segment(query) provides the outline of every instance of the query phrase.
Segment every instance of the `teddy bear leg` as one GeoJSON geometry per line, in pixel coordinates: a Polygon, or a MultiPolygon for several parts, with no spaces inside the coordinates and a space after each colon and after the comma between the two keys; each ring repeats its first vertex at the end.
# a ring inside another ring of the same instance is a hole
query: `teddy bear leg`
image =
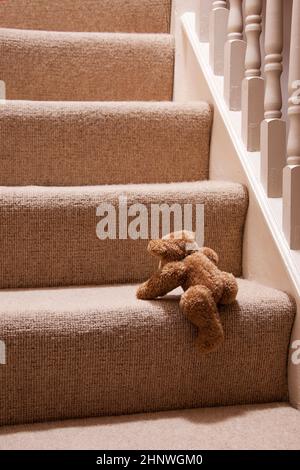
{"type": "Polygon", "coordinates": [[[232,274],[226,272],[222,272],[222,277],[224,286],[223,289],[223,293],[221,298],[219,301],[220,304],[227,305],[232,303],[235,301],[238,291],[238,286],[237,282],[235,278],[232,274]]]}
{"type": "Polygon", "coordinates": [[[210,290],[203,286],[192,286],[181,296],[180,306],[183,312],[191,323],[193,323],[198,329],[198,333],[196,341],[196,346],[201,353],[206,353],[214,351],[222,342],[224,339],[224,334],[217,307],[210,290]]]}

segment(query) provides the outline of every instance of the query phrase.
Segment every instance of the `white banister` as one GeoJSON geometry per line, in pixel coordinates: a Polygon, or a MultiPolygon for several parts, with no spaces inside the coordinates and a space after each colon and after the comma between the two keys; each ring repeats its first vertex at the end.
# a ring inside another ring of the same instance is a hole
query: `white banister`
{"type": "Polygon", "coordinates": [[[285,163],[286,145],[286,123],[281,119],[282,115],[282,104],[281,77],[283,69],[282,63],[283,37],[283,0],[267,0],[266,7],[265,51],[265,88],[264,111],[264,120],[261,125],[261,180],[268,197],[282,197],[282,174],[285,163]]]}
{"type": "Polygon", "coordinates": [[[283,37],[283,0],[267,0],[266,11],[265,47],[265,74],[266,78],[265,101],[265,119],[277,118],[281,119],[282,113],[282,97],[280,80],[283,68],[282,63],[283,37]]]}
{"type": "Polygon", "coordinates": [[[262,0],[245,0],[245,32],[247,43],[245,61],[245,77],[242,83],[242,137],[248,151],[256,151],[260,150],[260,126],[264,116],[264,81],[261,75],[261,62],[260,37],[262,30],[262,0]]]}
{"type": "Polygon", "coordinates": [[[291,249],[300,249],[300,0],[293,0],[291,35],[290,57],[289,74],[289,107],[288,111],[290,127],[289,128],[287,150],[287,165],[284,170],[283,175],[283,228],[291,249]]]}
{"type": "Polygon", "coordinates": [[[243,23],[242,0],[229,0],[230,9],[229,10],[229,14],[227,34],[227,41],[225,45],[224,58],[224,98],[230,110],[237,111],[241,110],[241,86],[244,76],[244,67],[245,61],[246,43],[243,39],[243,23]]]}
{"type": "Polygon", "coordinates": [[[229,12],[227,8],[227,1],[218,0],[214,1],[210,15],[209,28],[209,47],[210,65],[215,75],[224,75],[224,45],[226,41],[227,37],[227,30],[228,16],[229,12]]]}
{"type": "Polygon", "coordinates": [[[229,7],[230,5],[229,12],[228,25],[227,29],[228,33],[228,39],[242,39],[243,37],[243,25],[242,4],[242,0],[229,0],[229,7]]]}
{"type": "Polygon", "coordinates": [[[209,20],[211,9],[212,11],[213,0],[201,0],[198,7],[199,9],[199,21],[199,40],[202,42],[209,42],[209,20]]]}
{"type": "Polygon", "coordinates": [[[248,77],[261,76],[261,64],[260,37],[262,30],[262,0],[245,0],[245,14],[246,18],[245,23],[246,24],[245,31],[246,36],[247,40],[247,44],[245,62],[245,76],[248,77]]]}

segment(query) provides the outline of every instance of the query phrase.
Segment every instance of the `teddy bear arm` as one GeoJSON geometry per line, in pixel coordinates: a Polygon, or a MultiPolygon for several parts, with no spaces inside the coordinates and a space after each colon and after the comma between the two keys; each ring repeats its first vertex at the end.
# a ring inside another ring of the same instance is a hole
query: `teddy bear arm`
{"type": "Polygon", "coordinates": [[[219,303],[224,305],[228,305],[234,302],[237,296],[238,290],[238,286],[237,282],[235,278],[232,274],[226,272],[222,272],[223,287],[223,291],[222,296],[219,302],[219,303]]]}
{"type": "Polygon", "coordinates": [[[165,265],[160,272],[155,273],[150,279],[140,286],[137,292],[137,298],[145,300],[152,300],[158,297],[161,297],[165,295],[169,292],[178,287],[183,283],[185,275],[185,265],[181,262],[173,262],[165,265]]]}

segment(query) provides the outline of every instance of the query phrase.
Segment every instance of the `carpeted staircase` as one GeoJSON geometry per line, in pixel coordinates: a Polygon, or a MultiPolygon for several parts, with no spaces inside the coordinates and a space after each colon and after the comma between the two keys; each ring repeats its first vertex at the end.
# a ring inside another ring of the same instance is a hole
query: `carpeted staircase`
{"type": "Polygon", "coordinates": [[[205,204],[205,243],[220,254],[220,267],[241,277],[243,233],[248,203],[246,188],[236,183],[209,181],[209,149],[213,110],[205,103],[172,103],[174,41],[170,33],[171,0],[12,0],[0,4],[0,79],[5,81],[7,101],[0,103],[0,139],[1,144],[0,199],[0,340],[6,344],[6,365],[0,365],[0,425],[198,407],[287,401],[287,360],[290,336],[295,314],[294,301],[284,293],[240,278],[238,301],[220,310],[226,341],[216,352],[203,356],[197,354],[194,345],[195,330],[178,310],[178,292],[163,300],[148,302],[135,299],[136,284],[147,278],[157,264],[146,254],[147,240],[98,240],[96,233],[97,220],[96,208],[103,202],[118,203],[119,196],[126,195],[129,204],[142,203],[149,207],[154,203],[205,204]]]}

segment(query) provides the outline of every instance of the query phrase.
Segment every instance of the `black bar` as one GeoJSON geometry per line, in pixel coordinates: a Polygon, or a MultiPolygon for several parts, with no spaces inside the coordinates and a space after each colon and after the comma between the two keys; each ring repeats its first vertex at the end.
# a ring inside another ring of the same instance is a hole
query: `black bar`
{"type": "Polygon", "coordinates": [[[240,469],[242,464],[246,464],[249,466],[264,466],[265,468],[276,467],[287,468],[288,464],[296,468],[300,468],[300,451],[188,451],[170,451],[166,450],[152,451],[147,450],[143,451],[123,451],[118,451],[0,451],[0,468],[6,469],[13,465],[23,468],[28,465],[32,468],[41,468],[42,465],[49,467],[59,466],[63,468],[100,468],[104,466],[122,468],[129,468],[138,467],[142,468],[146,465],[158,466],[156,465],[175,466],[179,465],[211,467],[218,465],[220,469],[228,466],[232,468],[236,466],[240,469]]]}

